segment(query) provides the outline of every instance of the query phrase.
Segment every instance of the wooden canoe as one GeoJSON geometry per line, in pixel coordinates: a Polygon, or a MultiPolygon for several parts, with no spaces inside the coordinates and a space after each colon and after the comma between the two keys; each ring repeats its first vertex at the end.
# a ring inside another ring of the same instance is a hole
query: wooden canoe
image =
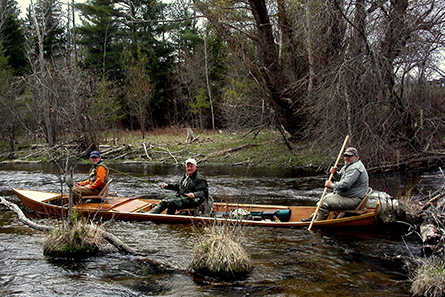
{"type": "MultiPolygon", "coordinates": [[[[308,206],[290,206],[220,203],[214,203],[212,216],[206,217],[180,213],[176,215],[158,214],[151,214],[147,212],[157,204],[159,200],[144,199],[131,197],[108,197],[102,201],[96,202],[83,202],[73,206],[73,210],[82,216],[92,219],[98,218],[122,220],[133,220],[150,221],[162,223],[203,223],[212,224],[216,222],[241,222],[245,225],[268,227],[308,227],[311,222],[302,222],[301,218],[306,218],[315,211],[316,207],[308,206]],[[229,214],[238,208],[248,212],[253,215],[242,219],[234,218],[229,214]],[[278,213],[288,213],[288,217],[279,219],[278,213]]],[[[68,212],[68,195],[30,190],[14,189],[13,190],[25,206],[42,215],[56,217],[66,216],[68,212]]],[[[342,227],[371,225],[377,212],[380,203],[378,201],[375,207],[366,209],[365,214],[339,218],[335,218],[335,214],[331,213],[328,219],[324,221],[315,221],[313,227],[319,228],[324,227],[342,227]]]]}

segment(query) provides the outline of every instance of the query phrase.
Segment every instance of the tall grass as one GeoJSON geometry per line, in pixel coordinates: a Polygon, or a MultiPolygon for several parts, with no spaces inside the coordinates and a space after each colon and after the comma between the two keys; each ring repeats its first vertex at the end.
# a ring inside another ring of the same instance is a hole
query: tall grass
{"type": "Polygon", "coordinates": [[[413,274],[411,278],[412,282],[411,291],[413,294],[413,296],[438,297],[445,296],[445,264],[443,260],[438,258],[431,258],[425,260],[413,274]]]}
{"type": "Polygon", "coordinates": [[[99,244],[102,239],[102,236],[99,227],[91,223],[88,223],[83,220],[75,220],[71,226],[65,223],[58,226],[51,231],[45,241],[43,247],[43,254],[47,256],[60,257],[68,257],[81,258],[90,256],[98,252],[99,248],[99,244]]]}
{"type": "Polygon", "coordinates": [[[216,224],[213,226],[205,228],[205,232],[201,234],[197,244],[194,249],[194,257],[191,264],[191,268],[198,274],[215,277],[221,279],[231,279],[246,276],[253,268],[250,257],[245,251],[241,244],[242,234],[240,225],[216,224]]]}

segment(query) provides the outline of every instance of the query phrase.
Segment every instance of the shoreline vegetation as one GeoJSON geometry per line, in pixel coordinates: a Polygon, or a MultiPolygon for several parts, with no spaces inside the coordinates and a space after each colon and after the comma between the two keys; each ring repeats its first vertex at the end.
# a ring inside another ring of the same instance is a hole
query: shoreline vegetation
{"type": "MultiPolygon", "coordinates": [[[[67,157],[81,163],[88,163],[89,152],[93,150],[99,150],[103,159],[109,164],[124,163],[149,163],[176,166],[181,165],[183,161],[190,157],[196,158],[200,165],[207,163],[257,168],[284,169],[312,168],[316,170],[327,170],[332,164],[341,145],[341,140],[330,147],[322,148],[315,145],[309,141],[292,144],[293,150],[289,149],[288,145],[278,131],[269,129],[231,132],[219,130],[215,131],[205,130],[201,131],[181,128],[170,128],[166,129],[157,129],[147,132],[143,138],[139,131],[129,131],[123,130],[107,132],[97,143],[86,148],[79,144],[82,140],[73,140],[71,136],[67,136],[52,148],[48,147],[44,138],[26,138],[18,139],[13,152],[6,145],[0,146],[0,164],[11,163],[33,163],[57,161],[67,157]]],[[[375,164],[369,160],[364,152],[361,157],[370,172],[384,172],[410,169],[415,170],[433,168],[437,168],[443,165],[443,154],[439,152],[433,152],[426,156],[408,156],[402,157],[395,163],[375,164]]],[[[361,147],[357,148],[362,151],[361,147]]]]}
{"type": "Polygon", "coordinates": [[[0,155],[0,163],[50,162],[57,158],[65,158],[68,154],[71,159],[76,159],[80,162],[88,162],[88,153],[93,150],[99,150],[103,159],[110,163],[156,163],[170,165],[178,165],[188,158],[193,156],[200,163],[222,163],[237,166],[272,168],[291,168],[320,166],[329,161],[329,155],[321,155],[313,150],[308,144],[294,144],[294,151],[289,150],[280,133],[272,130],[229,132],[220,130],[216,131],[191,131],[191,129],[158,129],[146,133],[144,138],[137,132],[120,131],[104,135],[103,139],[97,144],[87,148],[83,148],[74,141],[66,140],[50,149],[42,139],[32,141],[25,139],[19,140],[13,153],[9,152],[4,148],[0,155]]]}

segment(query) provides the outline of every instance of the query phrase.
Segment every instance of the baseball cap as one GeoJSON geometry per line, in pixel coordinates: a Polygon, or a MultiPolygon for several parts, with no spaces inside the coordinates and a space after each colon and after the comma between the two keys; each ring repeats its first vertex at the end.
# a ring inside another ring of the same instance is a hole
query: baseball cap
{"type": "Polygon", "coordinates": [[[190,158],[185,161],[185,165],[189,164],[190,163],[196,166],[197,166],[197,161],[195,159],[191,158],[190,158]]]}
{"type": "Polygon", "coordinates": [[[358,152],[357,149],[353,148],[354,147],[350,147],[346,149],[344,153],[345,156],[358,156],[358,152]]]}
{"type": "Polygon", "coordinates": [[[98,151],[92,151],[90,154],[90,158],[95,157],[100,157],[100,155],[98,151]]]}

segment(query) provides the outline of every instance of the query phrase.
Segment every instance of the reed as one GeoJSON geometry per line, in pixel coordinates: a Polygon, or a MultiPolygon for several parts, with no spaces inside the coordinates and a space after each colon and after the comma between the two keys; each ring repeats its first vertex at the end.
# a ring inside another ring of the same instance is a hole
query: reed
{"type": "Polygon", "coordinates": [[[43,245],[43,254],[47,256],[75,258],[82,258],[90,256],[97,253],[99,250],[99,243],[102,238],[102,233],[97,226],[91,223],[88,223],[84,220],[74,220],[73,225],[63,224],[59,225],[50,232],[43,245]]]}
{"type": "Polygon", "coordinates": [[[411,278],[412,283],[411,290],[414,296],[437,297],[441,296],[445,296],[445,263],[442,259],[436,258],[431,258],[425,260],[418,268],[413,274],[411,278]]]}
{"type": "Polygon", "coordinates": [[[242,277],[248,275],[253,268],[250,257],[245,251],[241,244],[242,234],[240,225],[235,226],[227,224],[217,224],[210,227],[206,227],[204,233],[199,236],[198,243],[194,249],[194,257],[191,264],[191,268],[198,274],[225,279],[230,279],[242,277]]]}

